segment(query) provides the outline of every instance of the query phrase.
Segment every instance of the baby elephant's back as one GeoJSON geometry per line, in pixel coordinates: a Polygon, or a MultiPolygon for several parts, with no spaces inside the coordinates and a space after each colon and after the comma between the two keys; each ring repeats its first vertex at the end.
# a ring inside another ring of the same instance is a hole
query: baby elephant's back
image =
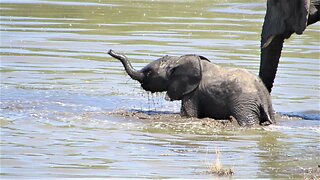
{"type": "Polygon", "coordinates": [[[244,69],[235,68],[227,70],[227,77],[228,81],[232,81],[237,84],[235,85],[240,88],[241,88],[242,93],[253,93],[258,91],[263,89],[259,89],[264,87],[263,83],[258,76],[244,69]]]}
{"type": "Polygon", "coordinates": [[[216,91],[220,93],[225,94],[230,96],[231,94],[236,96],[238,94],[253,94],[258,95],[261,90],[264,96],[269,96],[269,93],[265,94],[264,89],[267,91],[263,83],[258,76],[244,69],[236,68],[225,68],[215,64],[205,62],[201,87],[209,87],[204,89],[209,89],[214,92],[216,91]]]}

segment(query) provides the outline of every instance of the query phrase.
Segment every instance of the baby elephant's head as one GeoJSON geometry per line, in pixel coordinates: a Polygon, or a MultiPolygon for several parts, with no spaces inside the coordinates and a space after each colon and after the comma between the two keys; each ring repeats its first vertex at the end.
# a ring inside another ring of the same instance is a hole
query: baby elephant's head
{"type": "Polygon", "coordinates": [[[118,54],[111,50],[107,53],[115,58],[120,60],[124,66],[126,71],[131,78],[140,82],[143,89],[152,93],[157,92],[162,92],[166,91],[171,100],[179,100],[185,95],[191,92],[197,88],[201,80],[202,76],[202,69],[201,60],[208,60],[204,57],[195,55],[186,55],[179,57],[165,56],[157,60],[152,62],[143,68],[139,71],[136,71],[132,66],[128,59],[123,55],[118,54]]]}

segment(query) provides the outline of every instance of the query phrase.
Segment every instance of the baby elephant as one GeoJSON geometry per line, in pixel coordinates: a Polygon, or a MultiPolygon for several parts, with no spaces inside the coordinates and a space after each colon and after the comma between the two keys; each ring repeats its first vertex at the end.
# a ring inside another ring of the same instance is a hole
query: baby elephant
{"type": "Polygon", "coordinates": [[[227,119],[234,117],[240,126],[251,126],[255,124],[266,125],[274,123],[275,121],[270,95],[261,80],[255,75],[243,69],[227,69],[212,63],[205,57],[197,55],[185,55],[180,57],[166,56],[150,63],[139,71],[134,69],[126,56],[118,54],[111,50],[107,54],[121,61],[126,71],[131,78],[140,82],[143,89],[147,91],[156,92],[167,92],[167,96],[172,100],[182,100],[181,111],[181,116],[202,118],[207,117],[217,119],[227,119]]]}

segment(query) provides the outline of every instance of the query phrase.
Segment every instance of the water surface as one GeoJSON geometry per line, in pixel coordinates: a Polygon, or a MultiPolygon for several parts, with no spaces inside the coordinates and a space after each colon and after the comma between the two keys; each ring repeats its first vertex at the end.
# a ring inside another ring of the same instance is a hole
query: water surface
{"type": "Polygon", "coordinates": [[[298,115],[304,118],[277,116],[278,124],[263,128],[244,129],[240,128],[217,128],[205,125],[199,120],[186,121],[176,116],[180,108],[180,102],[166,102],[163,94],[152,95],[145,92],[125,74],[120,63],[106,54],[108,49],[113,49],[124,53],[131,58],[137,70],[157,58],[167,55],[200,54],[223,66],[245,68],[257,74],[259,67],[259,52],[260,33],[265,11],[265,2],[239,0],[235,1],[143,1],[84,0],[74,1],[42,0],[1,0],[1,177],[7,178],[42,177],[165,178],[210,178],[216,176],[208,173],[208,164],[214,163],[216,157],[215,150],[220,149],[222,166],[234,169],[234,178],[302,178],[317,175],[320,153],[320,124],[319,118],[320,100],[319,23],[308,27],[302,36],[294,35],[286,41],[272,95],[275,110],[283,114],[298,115]],[[129,112],[146,114],[147,119],[142,119],[126,116],[119,112],[129,112]],[[163,121],[153,120],[155,116],[166,117],[163,121]],[[147,116],[153,112],[161,114],[147,116]]]}

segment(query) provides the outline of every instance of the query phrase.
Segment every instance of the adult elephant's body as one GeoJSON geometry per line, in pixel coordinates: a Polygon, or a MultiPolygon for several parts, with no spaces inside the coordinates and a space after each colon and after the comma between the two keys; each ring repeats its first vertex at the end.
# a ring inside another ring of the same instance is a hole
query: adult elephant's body
{"type": "Polygon", "coordinates": [[[276,74],[280,56],[283,46],[284,40],[289,38],[293,33],[302,34],[308,25],[312,24],[319,21],[320,15],[319,7],[320,5],[320,0],[267,0],[267,9],[264,22],[262,29],[261,40],[261,49],[260,70],[259,75],[262,80],[270,93],[271,91],[276,74]]]}
{"type": "Polygon", "coordinates": [[[211,62],[203,56],[193,55],[185,55],[180,57],[166,56],[150,63],[139,71],[135,70],[127,58],[110,50],[109,54],[115,58],[120,60],[124,66],[126,71],[132,79],[139,81],[144,90],[152,92],[161,92],[166,91],[170,100],[182,100],[181,109],[181,115],[187,117],[196,117],[201,118],[208,117],[216,119],[228,119],[233,116],[241,126],[250,126],[255,124],[268,125],[275,122],[270,95],[259,77],[243,69],[232,69],[224,68],[211,62]]]}

